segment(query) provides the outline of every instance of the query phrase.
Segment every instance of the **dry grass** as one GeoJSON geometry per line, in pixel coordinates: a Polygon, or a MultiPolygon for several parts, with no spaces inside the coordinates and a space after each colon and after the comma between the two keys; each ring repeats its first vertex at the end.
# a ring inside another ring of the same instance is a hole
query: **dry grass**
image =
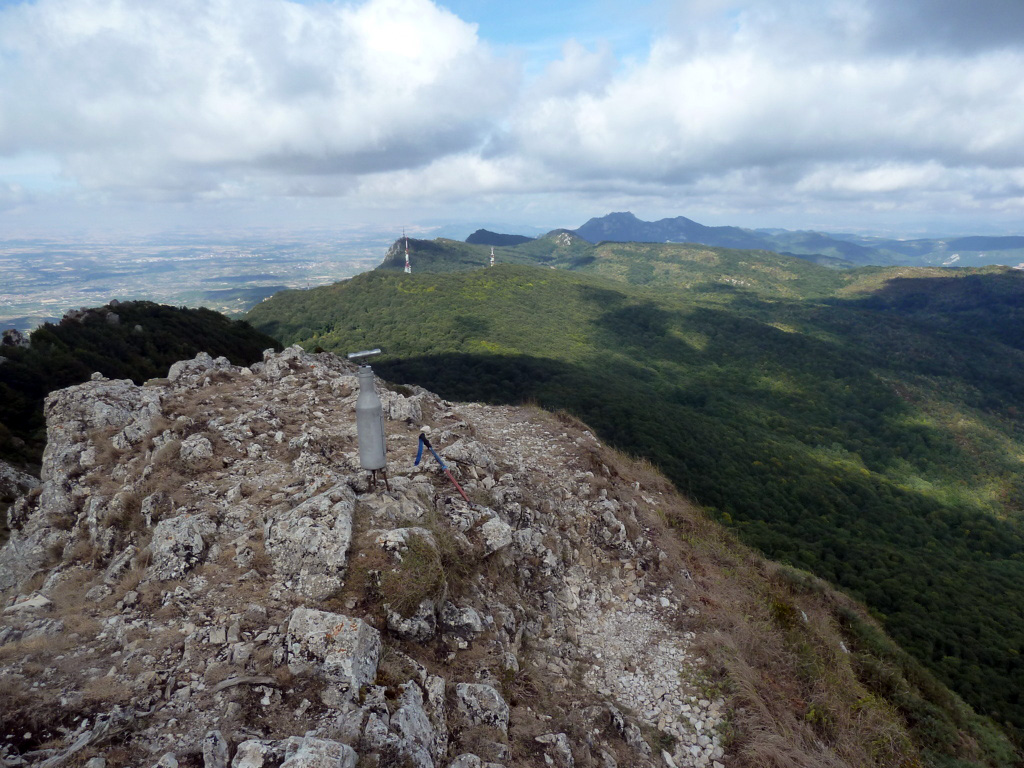
{"type": "Polygon", "coordinates": [[[91,707],[109,707],[127,704],[133,699],[133,691],[116,677],[104,675],[87,681],[80,689],[85,703],[91,707]]]}
{"type": "Polygon", "coordinates": [[[10,642],[0,646],[0,665],[9,666],[19,663],[44,665],[48,659],[65,652],[74,647],[78,643],[66,633],[55,635],[37,635],[27,639],[10,642]]]}

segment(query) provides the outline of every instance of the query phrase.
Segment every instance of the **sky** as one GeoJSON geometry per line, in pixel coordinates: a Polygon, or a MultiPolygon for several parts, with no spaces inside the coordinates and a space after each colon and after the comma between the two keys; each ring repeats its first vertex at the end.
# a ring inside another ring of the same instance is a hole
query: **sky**
{"type": "Polygon", "coordinates": [[[873,233],[891,236],[1024,233],[1024,0],[605,0],[556,2],[535,0],[358,0],[352,3],[309,0],[0,0],[0,239],[25,235],[307,228],[498,226],[509,232],[579,226],[592,216],[628,209],[644,220],[683,215],[706,224],[873,233]]]}

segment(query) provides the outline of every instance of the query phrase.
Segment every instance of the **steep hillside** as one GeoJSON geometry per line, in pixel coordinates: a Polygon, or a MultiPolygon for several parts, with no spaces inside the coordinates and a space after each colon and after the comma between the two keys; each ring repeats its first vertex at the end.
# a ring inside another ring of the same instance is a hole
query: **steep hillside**
{"type": "Polygon", "coordinates": [[[939,272],[956,278],[922,276],[887,282],[883,271],[836,273],[805,267],[844,283],[837,297],[799,300],[778,295],[791,281],[767,281],[750,288],[721,281],[687,292],[640,288],[562,270],[504,266],[451,276],[368,274],[329,288],[281,294],[249,314],[254,325],[283,340],[338,351],[381,345],[390,355],[379,367],[392,378],[427,385],[448,397],[503,402],[532,402],[577,413],[615,445],[656,462],[673,481],[771,556],[805,568],[867,600],[899,642],[981,710],[1019,729],[1024,723],[1024,615],[1024,527],[1022,523],[1024,430],[1018,405],[1024,395],[1024,356],[1010,338],[975,330],[968,300],[963,315],[900,309],[899,296],[915,292],[1004,297],[1006,335],[1020,327],[1022,304],[1011,300],[1024,275],[1008,270],[980,274],[939,272]]]}
{"type": "Polygon", "coordinates": [[[0,711],[0,759],[7,765],[314,767],[516,768],[721,767],[1012,766],[1017,758],[998,732],[897,650],[856,604],[804,573],[763,561],[685,502],[649,466],[625,458],[599,443],[583,423],[536,410],[448,402],[424,390],[378,383],[389,437],[389,486],[372,485],[359,466],[355,426],[356,369],[332,355],[311,355],[294,347],[245,369],[201,355],[143,386],[99,378],[49,396],[43,485],[12,508],[13,539],[0,552],[0,672],[6,699],[0,711]],[[415,466],[417,435],[428,432],[470,500],[465,502],[434,460],[415,466]]]}
{"type": "Polygon", "coordinates": [[[43,400],[49,391],[85,381],[96,371],[113,378],[130,378],[139,383],[149,378],[162,375],[173,362],[204,351],[214,356],[224,356],[238,365],[259,360],[263,350],[278,343],[241,321],[233,321],[211,310],[170,307],[142,301],[114,303],[103,307],[69,312],[59,324],[46,324],[32,332],[29,347],[0,347],[0,458],[38,462],[43,446],[43,400]]]}

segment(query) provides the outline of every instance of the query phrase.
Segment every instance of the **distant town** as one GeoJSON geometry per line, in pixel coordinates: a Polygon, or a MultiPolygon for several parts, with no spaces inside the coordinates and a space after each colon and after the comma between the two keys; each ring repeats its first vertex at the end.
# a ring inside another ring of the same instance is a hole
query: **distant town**
{"type": "Polygon", "coordinates": [[[178,306],[205,307],[230,315],[240,314],[279,290],[313,287],[342,280],[378,265],[395,237],[380,233],[321,233],[208,239],[197,236],[150,238],[132,241],[87,243],[56,240],[0,240],[0,329],[15,328],[25,333],[44,323],[58,321],[68,310],[102,305],[112,300],[147,300],[178,306]]]}

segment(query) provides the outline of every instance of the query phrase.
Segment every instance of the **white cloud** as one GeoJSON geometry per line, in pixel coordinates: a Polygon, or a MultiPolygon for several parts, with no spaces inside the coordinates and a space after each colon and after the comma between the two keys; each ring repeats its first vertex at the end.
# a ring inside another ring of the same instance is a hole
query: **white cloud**
{"type": "Polygon", "coordinates": [[[1023,53],[998,52],[965,60],[890,58],[822,61],[796,66],[772,61],[740,49],[713,55],[689,55],[667,40],[656,44],[648,61],[618,78],[599,95],[588,93],[545,100],[517,120],[513,130],[524,153],[537,155],[556,167],[592,174],[622,174],[654,180],[684,179],[696,174],[749,166],[774,166],[803,161],[868,159],[882,163],[933,159],[942,163],[1017,167],[1024,157],[1024,124],[1013,116],[1024,111],[1024,88],[1017,73],[1024,71],[1023,53]]]}
{"type": "Polygon", "coordinates": [[[582,45],[569,37],[555,61],[521,63],[515,50],[498,53],[478,36],[477,27],[428,0],[361,0],[349,4],[276,0],[41,0],[0,9],[0,174],[5,156],[43,158],[54,188],[55,168],[83,194],[158,204],[252,202],[262,210],[274,199],[331,199],[350,210],[530,208],[529,196],[591,215],[629,206],[631,200],[666,213],[718,213],[742,224],[744,212],[871,211],[1019,211],[1024,177],[1024,42],[1019,37],[1024,12],[1007,0],[982,0],[967,7],[949,0],[823,0],[694,0],[674,4],[646,54],[616,61],[610,45],[582,45]]]}
{"type": "Polygon", "coordinates": [[[490,112],[517,88],[516,71],[493,57],[477,37],[475,28],[427,0],[372,0],[361,5],[297,4],[280,0],[177,0],[173,3],[96,0],[43,0],[4,11],[0,28],[0,152],[49,151],[62,157],[69,172],[87,188],[208,190],[242,173],[264,168],[277,174],[304,173],[354,174],[420,164],[479,143],[490,112]]]}

